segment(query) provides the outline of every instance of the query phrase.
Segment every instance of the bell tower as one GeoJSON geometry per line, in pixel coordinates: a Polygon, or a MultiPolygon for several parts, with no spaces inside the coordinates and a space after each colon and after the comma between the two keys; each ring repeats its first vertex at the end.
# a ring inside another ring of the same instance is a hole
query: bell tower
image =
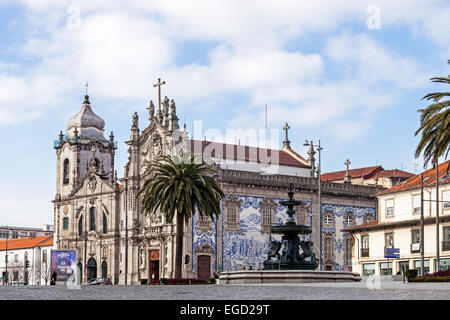
{"type": "Polygon", "coordinates": [[[95,114],[92,110],[88,95],[86,95],[80,111],[68,120],[65,135],[61,130],[59,134],[58,139],[54,141],[54,147],[57,157],[57,165],[56,198],[63,198],[68,196],[84,178],[92,161],[94,161],[98,173],[109,178],[112,184],[114,177],[114,158],[117,147],[112,131],[108,141],[104,136],[104,129],[105,123],[103,119],[95,114]],[[91,153],[92,147],[95,147],[96,153],[91,153]]]}

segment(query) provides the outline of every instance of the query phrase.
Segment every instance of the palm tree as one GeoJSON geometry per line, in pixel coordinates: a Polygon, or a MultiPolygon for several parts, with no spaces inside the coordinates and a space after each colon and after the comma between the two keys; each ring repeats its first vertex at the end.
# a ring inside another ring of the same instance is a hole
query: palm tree
{"type": "Polygon", "coordinates": [[[188,223],[188,221],[197,210],[201,217],[208,216],[212,219],[221,213],[221,201],[225,196],[218,183],[212,176],[214,170],[206,164],[203,160],[199,161],[192,155],[172,156],[165,155],[160,158],[149,166],[147,170],[150,177],[144,184],[142,189],[137,196],[142,196],[142,211],[147,214],[156,214],[158,210],[164,215],[168,223],[172,223],[174,217],[176,216],[176,243],[175,266],[175,278],[181,278],[182,265],[183,235],[184,222],[188,223]]]}
{"type": "MultiPolygon", "coordinates": [[[[428,94],[421,99],[431,100],[434,102],[426,108],[418,110],[421,114],[420,121],[420,127],[415,133],[416,137],[421,132],[422,136],[415,153],[416,159],[423,152],[425,164],[425,167],[431,159],[433,165],[437,164],[438,158],[444,155],[446,159],[450,150],[450,100],[441,101],[443,97],[450,97],[450,92],[439,92],[428,94]]],[[[450,76],[446,77],[437,77],[431,78],[431,81],[439,83],[450,84],[450,76]]],[[[450,65],[450,60],[447,61],[450,65]]]]}

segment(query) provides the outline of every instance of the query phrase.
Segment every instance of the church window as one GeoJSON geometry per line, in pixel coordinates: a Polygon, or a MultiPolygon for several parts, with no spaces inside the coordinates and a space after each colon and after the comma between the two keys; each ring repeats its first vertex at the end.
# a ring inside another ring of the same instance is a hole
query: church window
{"type": "Polygon", "coordinates": [[[264,208],[263,206],[262,224],[265,225],[270,225],[271,221],[271,208],[269,206],[265,206],[264,208]]]}
{"type": "Polygon", "coordinates": [[[354,219],[351,213],[349,213],[345,218],[345,225],[348,226],[352,226],[354,223],[354,219]]]}
{"type": "Polygon", "coordinates": [[[274,221],[274,217],[276,205],[273,200],[269,198],[265,198],[261,203],[260,201],[261,222],[261,231],[264,233],[269,233],[272,225],[274,221]]]}
{"type": "Polygon", "coordinates": [[[226,200],[226,223],[225,227],[226,231],[240,231],[240,210],[241,200],[238,199],[235,195],[231,195],[229,199],[226,200]]]}
{"type": "Polygon", "coordinates": [[[90,210],[90,231],[96,230],[96,209],[95,207],[91,207],[90,210]]]}
{"type": "Polygon", "coordinates": [[[67,159],[65,159],[63,163],[63,184],[69,184],[69,160],[67,159]]]}
{"type": "Polygon", "coordinates": [[[333,225],[333,217],[332,213],[328,212],[324,215],[324,224],[325,226],[329,226],[333,225]]]}
{"type": "Polygon", "coordinates": [[[372,221],[372,216],[371,215],[367,215],[365,216],[363,221],[365,222],[363,223],[368,223],[372,221]]]}
{"type": "Polygon", "coordinates": [[[68,230],[68,224],[69,220],[66,216],[64,219],[63,217],[63,230],[68,230]]]}
{"type": "Polygon", "coordinates": [[[345,244],[344,263],[347,267],[351,268],[352,264],[352,252],[353,240],[351,236],[349,235],[345,237],[345,244]]]}
{"type": "Polygon", "coordinates": [[[81,236],[82,236],[83,232],[83,216],[81,216],[78,223],[78,235],[81,236]]]}
{"type": "Polygon", "coordinates": [[[105,213],[103,213],[103,234],[106,234],[107,232],[107,218],[105,213]]]}
{"type": "Polygon", "coordinates": [[[213,221],[209,215],[198,215],[197,226],[199,230],[200,231],[205,232],[209,231],[212,227],[213,223],[213,221]]]}
{"type": "Polygon", "coordinates": [[[324,260],[328,262],[332,262],[333,260],[333,237],[332,235],[328,235],[324,237],[324,253],[323,251],[324,256],[324,260]]]}

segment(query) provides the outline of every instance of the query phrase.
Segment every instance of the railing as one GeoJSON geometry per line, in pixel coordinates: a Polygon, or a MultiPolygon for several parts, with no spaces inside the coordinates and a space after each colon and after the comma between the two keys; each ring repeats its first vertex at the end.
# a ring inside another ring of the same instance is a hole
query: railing
{"type": "Polygon", "coordinates": [[[450,251],[450,240],[445,240],[443,241],[442,242],[442,251],[450,251]]]}
{"type": "Polygon", "coordinates": [[[361,251],[361,257],[369,257],[369,248],[362,248],[361,251]]]}
{"type": "MultiPolygon", "coordinates": [[[[227,183],[240,183],[248,185],[271,185],[285,187],[289,185],[289,183],[295,183],[301,188],[313,189],[314,190],[318,188],[318,183],[317,178],[277,175],[278,174],[270,175],[263,175],[256,172],[252,172],[233,170],[222,169],[220,177],[220,181],[227,183]]],[[[322,188],[322,192],[335,193],[335,192],[352,194],[353,195],[360,194],[358,195],[370,196],[384,189],[383,187],[367,186],[362,185],[325,182],[323,180],[321,184],[322,188]]]]}
{"type": "Polygon", "coordinates": [[[92,139],[87,140],[82,138],[83,137],[70,137],[66,134],[67,135],[63,135],[60,139],[54,140],[54,148],[58,148],[65,142],[69,142],[69,144],[85,143],[91,141],[97,141],[103,144],[103,145],[107,144],[110,147],[117,149],[117,141],[98,140],[92,139]]]}

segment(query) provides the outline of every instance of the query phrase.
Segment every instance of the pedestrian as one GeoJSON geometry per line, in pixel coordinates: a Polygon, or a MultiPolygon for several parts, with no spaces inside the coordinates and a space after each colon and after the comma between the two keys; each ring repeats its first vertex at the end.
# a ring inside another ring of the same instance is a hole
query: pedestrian
{"type": "Polygon", "coordinates": [[[56,284],[57,274],[55,270],[54,269],[51,276],[50,285],[54,285],[56,284]]]}

